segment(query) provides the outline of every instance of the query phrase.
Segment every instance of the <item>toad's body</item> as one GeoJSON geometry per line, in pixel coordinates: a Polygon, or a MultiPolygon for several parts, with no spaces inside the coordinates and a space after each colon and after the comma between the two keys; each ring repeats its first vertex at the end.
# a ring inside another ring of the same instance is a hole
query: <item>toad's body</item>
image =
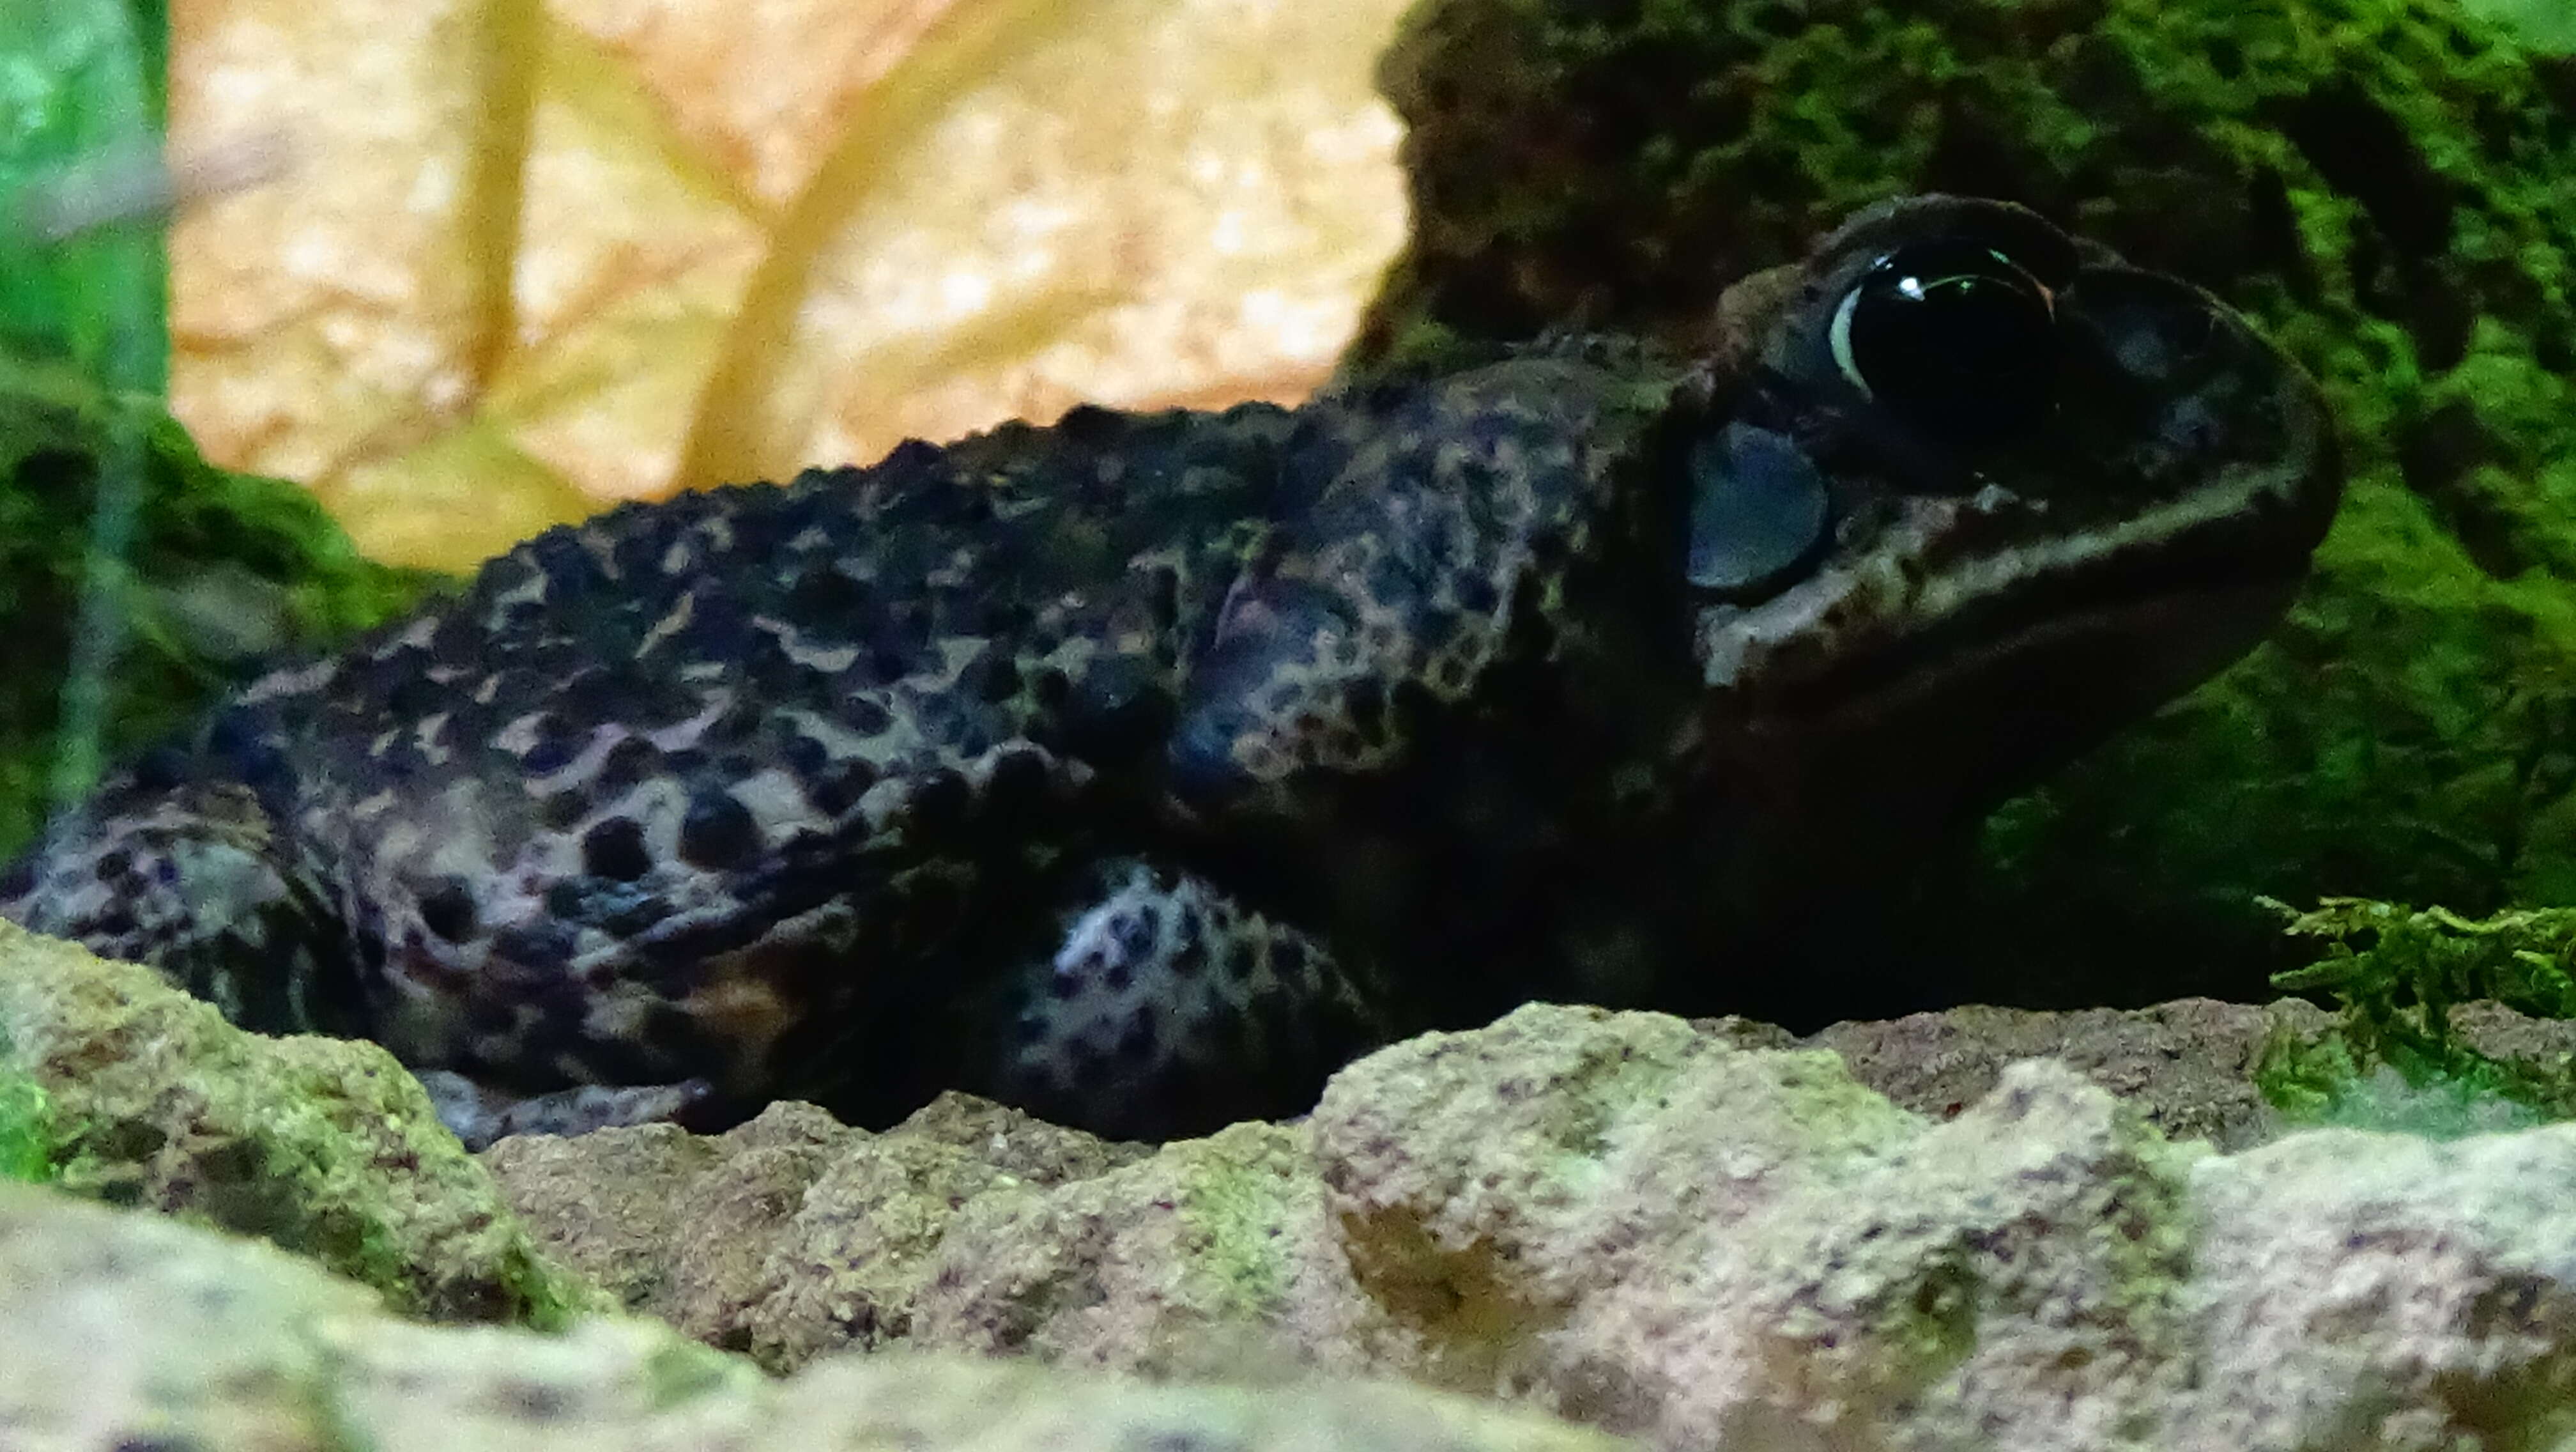
{"type": "Polygon", "coordinates": [[[1138,417],[1094,410],[777,485],[709,491],[548,532],[486,568],[467,593],[333,656],[253,683],[196,739],[120,779],[0,888],[0,914],[161,966],[250,1025],[363,1034],[485,1096],[445,1110],[475,1133],[799,1095],[882,1120],[944,1086],[977,1089],[1112,1132],[1165,1133],[1302,1107],[1323,1071],[1396,1029],[1483,1014],[1530,995],[1645,997],[1729,970],[1726,951],[1776,900],[1805,897],[2010,788],[2241,652],[2278,611],[2333,505],[2335,474],[2309,384],[2214,302],[2076,247],[2024,213],[1932,198],[1865,214],[1798,269],[1738,289],[1722,343],[1690,369],[1573,346],[1305,405],[1138,417]],[[2038,298],[2039,335],[1970,340],[1960,365],[1976,388],[2035,390],[2033,407],[1971,418],[1935,396],[1903,300],[1845,304],[1908,265],[1983,254],[1999,263],[1958,316],[2038,298]]]}

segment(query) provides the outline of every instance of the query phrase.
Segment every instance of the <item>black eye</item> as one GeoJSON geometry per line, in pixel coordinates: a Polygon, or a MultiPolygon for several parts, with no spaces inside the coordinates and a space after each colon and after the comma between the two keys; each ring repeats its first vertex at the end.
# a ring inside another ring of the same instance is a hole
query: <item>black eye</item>
{"type": "Polygon", "coordinates": [[[1974,243],[1946,240],[1904,247],[1877,262],[1840,303],[1830,329],[1831,355],[1845,378],[1880,406],[1938,438],[1965,445],[1991,442],[2035,422],[2052,406],[2057,349],[2053,298],[2048,288],[2005,255],[1974,243]]]}

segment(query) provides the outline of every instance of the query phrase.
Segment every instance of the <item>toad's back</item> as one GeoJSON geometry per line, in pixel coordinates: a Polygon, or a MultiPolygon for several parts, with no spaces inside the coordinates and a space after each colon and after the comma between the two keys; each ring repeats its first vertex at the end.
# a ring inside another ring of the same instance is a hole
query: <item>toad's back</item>
{"type": "MultiPolygon", "coordinates": [[[[977,967],[1048,962],[1088,909],[1118,898],[1133,853],[1169,844],[1177,764],[1203,804],[1226,795],[1238,735],[1278,740],[1264,714],[1298,711],[1317,663],[1263,638],[1301,598],[1294,580],[1242,588],[1295,551],[1291,515],[1367,536],[1370,652],[1437,664],[1465,694],[1533,537],[1577,537],[1602,480],[1570,439],[1594,432],[1595,397],[1624,397],[1632,380],[1578,363],[1541,359],[1290,411],[1252,404],[1214,415],[1076,412],[1049,430],[1015,425],[946,448],[909,444],[877,464],[633,506],[534,539],[485,567],[466,592],[335,656],[255,681],[187,752],[165,752],[105,794],[11,915],[162,966],[245,1023],[376,1037],[416,1066],[456,1068],[511,1092],[701,1081],[738,1103],[801,1093],[872,1118],[968,1075],[924,1040],[970,1040],[1031,986],[977,967]],[[1390,471],[1447,481],[1388,514],[1370,476],[1390,471]],[[1249,609],[1230,650],[1215,629],[1228,600],[1249,609]]],[[[1337,1007],[1328,1024],[1270,1022],[1263,1034],[1355,1043],[1369,1015],[1319,948],[1251,912],[1183,902],[1164,876],[1151,919],[1231,960],[1230,1000],[1306,998],[1337,1007]]]]}
{"type": "Polygon", "coordinates": [[[979,862],[941,856],[981,826],[1046,852],[1046,820],[1103,791],[1099,769],[1147,752],[1178,666],[1270,510],[1292,415],[1249,405],[1218,416],[1128,416],[1084,409],[1050,432],[1015,425],[948,449],[908,444],[875,467],[686,495],[548,532],[487,565],[465,593],[344,653],[256,681],[188,752],[161,754],[94,809],[101,825],[127,809],[162,820],[176,843],[198,809],[235,823],[234,845],[288,869],[273,885],[245,859],[228,880],[264,900],[246,914],[207,889],[229,875],[194,861],[175,876],[149,851],[97,856],[95,889],[56,884],[57,912],[105,897],[88,937],[126,927],[132,956],[169,963],[173,938],[225,915],[230,939],[186,956],[187,984],[255,1025],[365,1032],[419,1063],[527,1068],[532,1081],[652,1082],[704,1072],[712,1026],[739,1068],[866,986],[852,962],[894,951],[916,959],[951,933],[979,862]]]}

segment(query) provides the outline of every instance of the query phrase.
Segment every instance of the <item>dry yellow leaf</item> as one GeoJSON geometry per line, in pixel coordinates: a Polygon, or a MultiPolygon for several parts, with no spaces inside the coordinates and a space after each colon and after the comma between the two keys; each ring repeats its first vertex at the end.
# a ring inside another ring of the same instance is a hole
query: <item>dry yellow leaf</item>
{"type": "Polygon", "coordinates": [[[1300,396],[1327,371],[1404,230],[1396,122],[1368,81],[1404,0],[414,0],[174,0],[171,117],[179,144],[282,129],[295,150],[287,180],[190,215],[172,236],[173,408],[218,462],[307,481],[369,551],[396,561],[458,567],[606,501],[876,457],[905,437],[943,438],[1091,400],[1130,407],[1300,396]]]}

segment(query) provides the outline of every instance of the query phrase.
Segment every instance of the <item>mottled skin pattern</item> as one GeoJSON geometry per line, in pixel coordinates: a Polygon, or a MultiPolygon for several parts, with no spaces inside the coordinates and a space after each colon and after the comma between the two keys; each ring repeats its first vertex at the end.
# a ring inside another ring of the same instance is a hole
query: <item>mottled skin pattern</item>
{"type": "Polygon", "coordinates": [[[460,599],[249,687],[198,736],[139,765],[0,884],[0,914],[163,969],[249,1026],[368,1035],[424,1070],[467,1136],[680,1114],[718,1121],[789,1095],[882,1123],[946,1086],[980,1090],[1107,1133],[1161,1135],[1302,1109],[1330,1068],[1397,1031],[1475,1020],[1528,996],[1722,1004],[1776,927],[2241,653],[2281,609],[2333,507],[2337,471],[2310,384],[2217,304],[1992,204],[1922,198],[1864,213],[1798,266],[1739,284],[1700,358],[1668,364],[1602,341],[1545,346],[1451,375],[1333,393],[1300,408],[1129,416],[1096,409],[794,481],[697,493],[548,532],[489,565],[460,599]],[[1893,415],[1828,356],[1835,306],[1891,248],[1949,236],[2008,253],[2052,290],[2065,357],[2040,383],[2053,402],[2010,436],[1959,447],[1893,415]],[[1713,511],[1700,446],[1737,423],[1789,448],[1828,505],[1820,534],[1758,582],[1697,589],[1682,564],[1713,511]]]}

